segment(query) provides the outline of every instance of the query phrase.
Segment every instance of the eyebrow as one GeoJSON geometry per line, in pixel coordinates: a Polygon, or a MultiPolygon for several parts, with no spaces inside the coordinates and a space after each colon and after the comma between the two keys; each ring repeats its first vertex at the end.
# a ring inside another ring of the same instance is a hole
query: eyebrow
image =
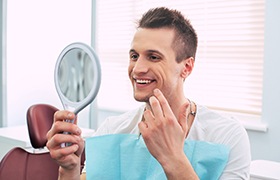
{"type": "Polygon", "coordinates": [[[129,52],[130,53],[134,53],[137,52],[133,49],[130,49],[129,52]]]}
{"type": "MultiPolygon", "coordinates": [[[[160,51],[156,50],[148,50],[144,52],[149,53],[156,53],[160,55],[161,56],[165,57],[160,51]]],[[[130,53],[136,53],[138,52],[134,49],[130,49],[129,52],[130,53]]]]}

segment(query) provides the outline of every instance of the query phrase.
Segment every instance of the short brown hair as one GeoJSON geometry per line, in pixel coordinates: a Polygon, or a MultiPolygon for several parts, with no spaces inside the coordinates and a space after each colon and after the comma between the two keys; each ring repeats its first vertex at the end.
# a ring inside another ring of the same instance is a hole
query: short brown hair
{"type": "Polygon", "coordinates": [[[158,8],[150,9],[150,10],[146,12],[138,22],[138,28],[167,28],[174,29],[175,31],[175,37],[172,45],[176,53],[176,62],[180,62],[185,59],[191,57],[195,58],[197,47],[197,35],[189,20],[184,17],[180,12],[176,10],[172,10],[165,7],[160,7],[158,8]]]}

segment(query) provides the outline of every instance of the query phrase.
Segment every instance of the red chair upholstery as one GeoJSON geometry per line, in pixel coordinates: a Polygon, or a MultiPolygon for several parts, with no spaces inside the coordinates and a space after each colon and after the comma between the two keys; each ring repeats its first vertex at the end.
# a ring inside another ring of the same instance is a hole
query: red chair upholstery
{"type": "Polygon", "coordinates": [[[3,180],[57,180],[58,176],[58,170],[59,166],[56,162],[52,160],[49,154],[49,153],[36,154],[30,153],[21,148],[17,147],[11,150],[5,155],[0,164],[0,179],[3,180]]]}
{"type": "MultiPolygon", "coordinates": [[[[45,151],[38,153],[34,152],[34,153],[29,152],[21,148],[17,147],[9,151],[4,157],[0,163],[0,180],[56,180],[58,177],[58,170],[59,166],[50,156],[49,152],[45,151]]],[[[53,122],[53,115],[58,109],[50,105],[46,104],[35,104],[28,108],[26,116],[27,116],[27,122],[29,135],[32,147],[36,149],[41,149],[45,147],[47,141],[46,134],[52,126],[53,122]]],[[[81,171],[83,167],[85,159],[85,153],[83,152],[81,160],[81,171]]]]}
{"type": "Polygon", "coordinates": [[[59,166],[50,156],[49,152],[36,150],[37,149],[41,149],[45,147],[47,141],[46,134],[51,127],[53,122],[53,115],[58,109],[50,105],[44,104],[35,104],[28,108],[26,116],[27,116],[27,125],[31,144],[34,149],[34,153],[29,152],[19,147],[17,147],[9,151],[3,158],[0,164],[0,179],[11,180],[53,180],[58,178],[58,170],[59,166]]]}
{"type": "Polygon", "coordinates": [[[42,148],[46,146],[47,139],[46,136],[47,133],[51,127],[53,123],[53,119],[54,113],[59,110],[57,108],[47,104],[35,104],[28,108],[26,116],[27,120],[28,130],[31,143],[33,148],[42,148]]]}

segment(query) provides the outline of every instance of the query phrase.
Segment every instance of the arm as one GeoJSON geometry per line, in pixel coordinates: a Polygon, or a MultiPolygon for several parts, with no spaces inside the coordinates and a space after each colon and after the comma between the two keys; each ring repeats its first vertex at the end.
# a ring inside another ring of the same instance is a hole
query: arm
{"type": "Polygon", "coordinates": [[[187,111],[188,103],[186,103],[181,107],[178,121],[173,113],[167,101],[163,95],[159,90],[156,90],[153,97],[150,98],[150,102],[151,110],[146,110],[144,114],[145,121],[139,122],[139,128],[149,151],[157,160],[161,164],[168,179],[199,179],[185,154],[183,150],[185,138],[186,138],[189,128],[187,121],[187,111]]]}
{"type": "Polygon", "coordinates": [[[81,155],[83,151],[84,147],[84,141],[81,136],[81,131],[76,124],[76,120],[74,124],[63,121],[66,119],[76,119],[75,116],[74,114],[68,111],[57,111],[54,116],[54,122],[52,127],[47,134],[47,140],[48,138],[47,147],[50,152],[51,157],[59,164],[59,179],[61,180],[65,179],[70,180],[76,180],[80,179],[80,165],[81,155]],[[72,143],[72,145],[67,147],[61,148],[61,143],[68,142],[72,143]],[[64,134],[60,132],[69,132],[72,134],[64,134]]]}
{"type": "Polygon", "coordinates": [[[232,125],[230,129],[227,130],[228,133],[224,133],[225,138],[227,136],[225,144],[226,142],[231,149],[229,159],[226,167],[221,177],[219,178],[222,180],[245,179],[250,179],[250,169],[251,159],[250,144],[248,136],[246,131],[242,126],[232,125]]]}

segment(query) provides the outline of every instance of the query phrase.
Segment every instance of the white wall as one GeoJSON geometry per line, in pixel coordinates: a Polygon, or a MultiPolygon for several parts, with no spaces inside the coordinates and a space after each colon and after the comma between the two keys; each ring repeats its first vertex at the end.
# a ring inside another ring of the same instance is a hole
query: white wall
{"type": "Polygon", "coordinates": [[[253,159],[263,159],[272,160],[280,162],[280,114],[279,116],[280,108],[280,43],[280,0],[266,0],[266,8],[265,31],[265,57],[264,70],[263,109],[263,113],[262,117],[263,121],[268,124],[268,132],[264,133],[256,132],[252,131],[248,131],[251,144],[251,148],[252,154],[253,159]]]}
{"type": "Polygon", "coordinates": [[[26,123],[26,111],[29,106],[36,103],[46,103],[51,104],[61,109],[62,105],[55,90],[54,81],[54,69],[57,58],[64,47],[70,43],[80,41],[90,45],[91,41],[91,0],[82,1],[70,0],[51,0],[47,1],[27,0],[22,1],[10,0],[7,3],[7,119],[7,126],[21,125],[26,123]]]}

